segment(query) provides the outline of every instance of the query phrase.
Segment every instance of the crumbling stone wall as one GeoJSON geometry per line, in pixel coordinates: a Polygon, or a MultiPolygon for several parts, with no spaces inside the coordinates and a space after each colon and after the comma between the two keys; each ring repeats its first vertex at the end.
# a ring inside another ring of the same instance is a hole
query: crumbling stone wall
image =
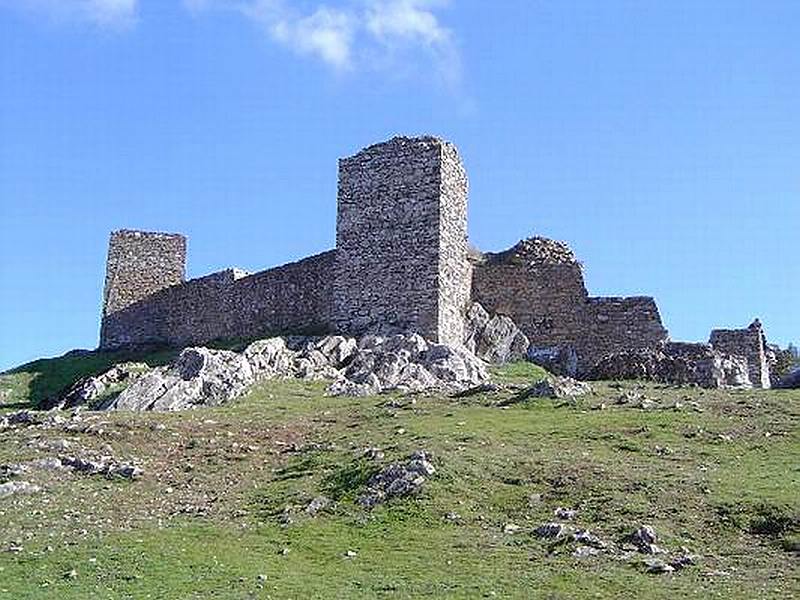
{"type": "Polygon", "coordinates": [[[102,321],[100,346],[105,347],[125,345],[137,341],[135,332],[128,333],[123,327],[113,325],[124,323],[123,311],[159,291],[183,283],[185,276],[186,252],[186,239],[183,235],[125,230],[120,230],[111,234],[109,243],[102,313],[102,321]]]}
{"type": "Polygon", "coordinates": [[[718,329],[711,332],[709,342],[715,350],[728,354],[742,357],[747,361],[750,380],[754,387],[767,389],[771,387],[770,376],[770,371],[767,359],[767,347],[766,338],[760,321],[756,319],[747,329],[718,329]]]}
{"type": "Polygon", "coordinates": [[[110,349],[134,345],[155,344],[176,346],[200,343],[223,338],[241,338],[291,333],[328,333],[332,301],[332,277],[335,251],[330,252],[250,275],[236,269],[229,269],[163,289],[104,318],[102,347],[110,349]]]}
{"type": "Polygon", "coordinates": [[[648,297],[616,298],[590,298],[585,287],[581,265],[570,248],[562,242],[536,237],[521,242],[504,252],[474,257],[473,298],[491,312],[510,316],[530,339],[532,346],[543,348],[568,346],[575,349],[578,359],[578,374],[582,375],[607,354],[625,349],[654,348],[667,339],[655,301],[648,297]]]}
{"type": "Polygon", "coordinates": [[[354,335],[370,332],[414,331],[433,341],[461,343],[463,339],[463,320],[469,298],[470,277],[467,256],[467,177],[455,147],[434,137],[406,138],[400,137],[365,149],[354,156],[340,161],[337,227],[337,248],[334,284],[334,324],[336,329],[354,335]]]}
{"type": "Polygon", "coordinates": [[[642,297],[615,298],[592,297],[584,307],[583,316],[583,334],[578,336],[580,346],[583,350],[583,364],[588,366],[595,363],[608,354],[625,349],[632,350],[654,348],[668,339],[668,333],[662,324],[657,305],[652,297],[642,297]]]}

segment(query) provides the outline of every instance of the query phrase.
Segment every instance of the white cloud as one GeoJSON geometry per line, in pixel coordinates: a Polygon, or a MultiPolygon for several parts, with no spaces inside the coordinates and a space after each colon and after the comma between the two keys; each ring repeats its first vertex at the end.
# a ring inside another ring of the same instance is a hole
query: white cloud
{"type": "Polygon", "coordinates": [[[349,12],[323,6],[306,16],[287,9],[283,2],[272,0],[260,0],[243,7],[242,12],[262,24],[274,40],[302,54],[315,55],[334,68],[343,69],[350,67],[353,42],[357,23],[349,12]]]}
{"type": "Polygon", "coordinates": [[[461,58],[452,31],[441,24],[435,10],[449,5],[449,0],[343,0],[319,4],[313,9],[302,10],[303,1],[295,0],[291,4],[286,0],[183,0],[185,6],[194,13],[211,8],[236,10],[261,25],[274,41],[300,54],[314,56],[338,71],[350,69],[382,70],[397,74],[416,72],[431,73],[452,91],[457,92],[461,85],[461,58]]]}
{"type": "Polygon", "coordinates": [[[0,0],[0,5],[26,11],[54,21],[76,21],[87,22],[102,27],[118,28],[132,25],[136,20],[138,0],[0,0]]]}

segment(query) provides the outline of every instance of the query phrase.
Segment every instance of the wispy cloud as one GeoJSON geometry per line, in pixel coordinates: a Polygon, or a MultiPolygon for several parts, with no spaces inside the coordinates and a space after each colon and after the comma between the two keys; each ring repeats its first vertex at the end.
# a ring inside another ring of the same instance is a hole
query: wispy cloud
{"type": "Polygon", "coordinates": [[[264,28],[271,39],[299,54],[315,57],[337,71],[382,69],[394,73],[423,72],[432,74],[453,92],[459,91],[462,77],[461,58],[453,32],[442,24],[437,14],[437,10],[447,7],[450,0],[344,0],[319,4],[305,10],[297,7],[300,2],[289,3],[285,0],[183,0],[185,5],[194,12],[215,8],[231,9],[239,12],[264,28]]]}
{"type": "Polygon", "coordinates": [[[103,27],[117,28],[130,26],[135,22],[138,8],[138,0],[0,0],[0,6],[24,11],[54,21],[80,21],[103,27]]]}

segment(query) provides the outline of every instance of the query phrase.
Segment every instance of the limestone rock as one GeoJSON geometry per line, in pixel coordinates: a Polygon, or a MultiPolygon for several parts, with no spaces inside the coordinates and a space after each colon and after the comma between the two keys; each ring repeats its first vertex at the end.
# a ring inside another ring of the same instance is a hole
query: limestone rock
{"type": "Polygon", "coordinates": [[[41,488],[38,486],[25,481],[10,481],[0,485],[0,498],[17,494],[30,494],[38,492],[41,488]]]}
{"type": "Polygon", "coordinates": [[[564,377],[550,376],[537,383],[521,394],[526,398],[536,397],[545,398],[551,398],[555,399],[560,398],[580,396],[591,392],[592,388],[589,384],[564,377]]]}
{"type": "Polygon", "coordinates": [[[252,342],[244,351],[244,356],[249,363],[254,374],[259,379],[268,379],[278,377],[289,377],[293,375],[293,365],[295,357],[295,353],[288,349],[286,342],[283,338],[275,337],[252,342]]]}
{"type": "Polygon", "coordinates": [[[427,478],[435,474],[436,470],[430,460],[430,456],[425,450],[417,450],[405,462],[392,464],[376,474],[369,480],[366,492],[358,498],[357,503],[366,508],[371,508],[397,497],[406,497],[417,493],[425,482],[427,478]]]}
{"type": "Polygon", "coordinates": [[[203,405],[212,406],[223,404],[240,395],[256,380],[253,371],[247,358],[233,352],[203,348],[187,348],[181,352],[177,360],[172,365],[155,369],[135,382],[110,403],[107,408],[111,410],[158,411],[174,411],[188,409],[203,405]]]}
{"type": "Polygon", "coordinates": [[[480,304],[474,303],[467,312],[465,323],[465,346],[468,350],[487,362],[500,364],[522,360],[526,358],[529,344],[529,340],[509,316],[501,315],[490,316],[480,304]]]}
{"type": "Polygon", "coordinates": [[[117,386],[128,385],[150,370],[148,365],[141,363],[122,363],[113,367],[99,375],[86,377],[80,379],[60,394],[45,402],[41,407],[45,409],[60,408],[72,408],[92,403],[117,386]]]}
{"type": "Polygon", "coordinates": [[[346,368],[342,371],[340,379],[332,384],[327,391],[329,395],[365,396],[390,391],[409,393],[437,390],[458,392],[481,384],[489,379],[484,363],[464,348],[428,343],[417,334],[406,335],[396,335],[386,338],[375,336],[366,336],[358,343],[358,347],[346,368]]]}
{"type": "Polygon", "coordinates": [[[527,360],[544,368],[548,371],[559,376],[575,378],[578,370],[578,358],[576,350],[571,346],[564,346],[540,347],[530,346],[527,353],[527,360]]]}

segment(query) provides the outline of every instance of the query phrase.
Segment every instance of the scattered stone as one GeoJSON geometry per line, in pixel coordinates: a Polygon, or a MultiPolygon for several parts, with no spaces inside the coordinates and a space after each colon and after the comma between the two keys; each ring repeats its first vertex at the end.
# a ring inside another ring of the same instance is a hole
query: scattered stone
{"type": "Polygon", "coordinates": [[[560,523],[551,522],[540,526],[533,532],[539,537],[553,539],[559,539],[566,535],[569,531],[568,527],[560,523]]]}
{"type": "Polygon", "coordinates": [[[41,491],[40,487],[29,482],[25,481],[10,481],[5,483],[0,484],[0,498],[18,494],[32,494],[41,491]]]}
{"type": "Polygon", "coordinates": [[[588,384],[568,378],[553,376],[549,376],[521,393],[513,401],[519,401],[535,397],[540,398],[551,398],[556,399],[560,398],[581,396],[591,392],[593,388],[588,384]]]}
{"type": "Polygon", "coordinates": [[[579,546],[573,551],[572,556],[578,558],[585,558],[595,556],[601,552],[597,549],[592,547],[586,546],[579,546]]]}
{"type": "Polygon", "coordinates": [[[307,514],[315,517],[318,513],[326,508],[330,505],[330,499],[324,496],[320,496],[313,499],[307,506],[305,510],[307,514]]]}
{"type": "Polygon", "coordinates": [[[503,533],[511,535],[518,533],[521,529],[520,526],[513,523],[508,523],[503,526],[503,533]]]}
{"type": "Polygon", "coordinates": [[[430,455],[421,449],[412,454],[406,462],[392,464],[373,476],[369,481],[366,492],[357,499],[358,504],[366,508],[371,508],[397,497],[405,497],[418,493],[428,477],[435,474],[436,470],[430,461],[430,455]]]}
{"type": "Polygon", "coordinates": [[[101,460],[95,461],[78,457],[62,456],[59,460],[64,467],[68,467],[72,469],[76,472],[88,475],[102,475],[110,479],[117,477],[133,480],[139,478],[144,472],[136,465],[118,463],[112,460],[101,460]]]}
{"type": "Polygon", "coordinates": [[[588,530],[579,530],[573,533],[573,540],[596,549],[604,549],[608,546],[604,541],[597,536],[593,534],[588,530]]]}
{"type": "Polygon", "coordinates": [[[645,566],[648,573],[655,574],[661,574],[672,573],[675,569],[670,565],[663,561],[659,559],[649,559],[644,561],[645,566]]]}
{"type": "Polygon", "coordinates": [[[567,520],[572,520],[576,516],[577,512],[576,510],[563,507],[558,507],[554,512],[555,516],[560,519],[567,520]]]}
{"type": "Polygon", "coordinates": [[[363,456],[368,459],[376,461],[384,459],[384,452],[376,447],[368,447],[363,452],[363,456]]]}
{"type": "Polygon", "coordinates": [[[656,545],[657,539],[657,535],[654,529],[649,526],[641,526],[631,534],[628,539],[637,548],[639,552],[646,554],[657,554],[665,552],[656,545]]]}

